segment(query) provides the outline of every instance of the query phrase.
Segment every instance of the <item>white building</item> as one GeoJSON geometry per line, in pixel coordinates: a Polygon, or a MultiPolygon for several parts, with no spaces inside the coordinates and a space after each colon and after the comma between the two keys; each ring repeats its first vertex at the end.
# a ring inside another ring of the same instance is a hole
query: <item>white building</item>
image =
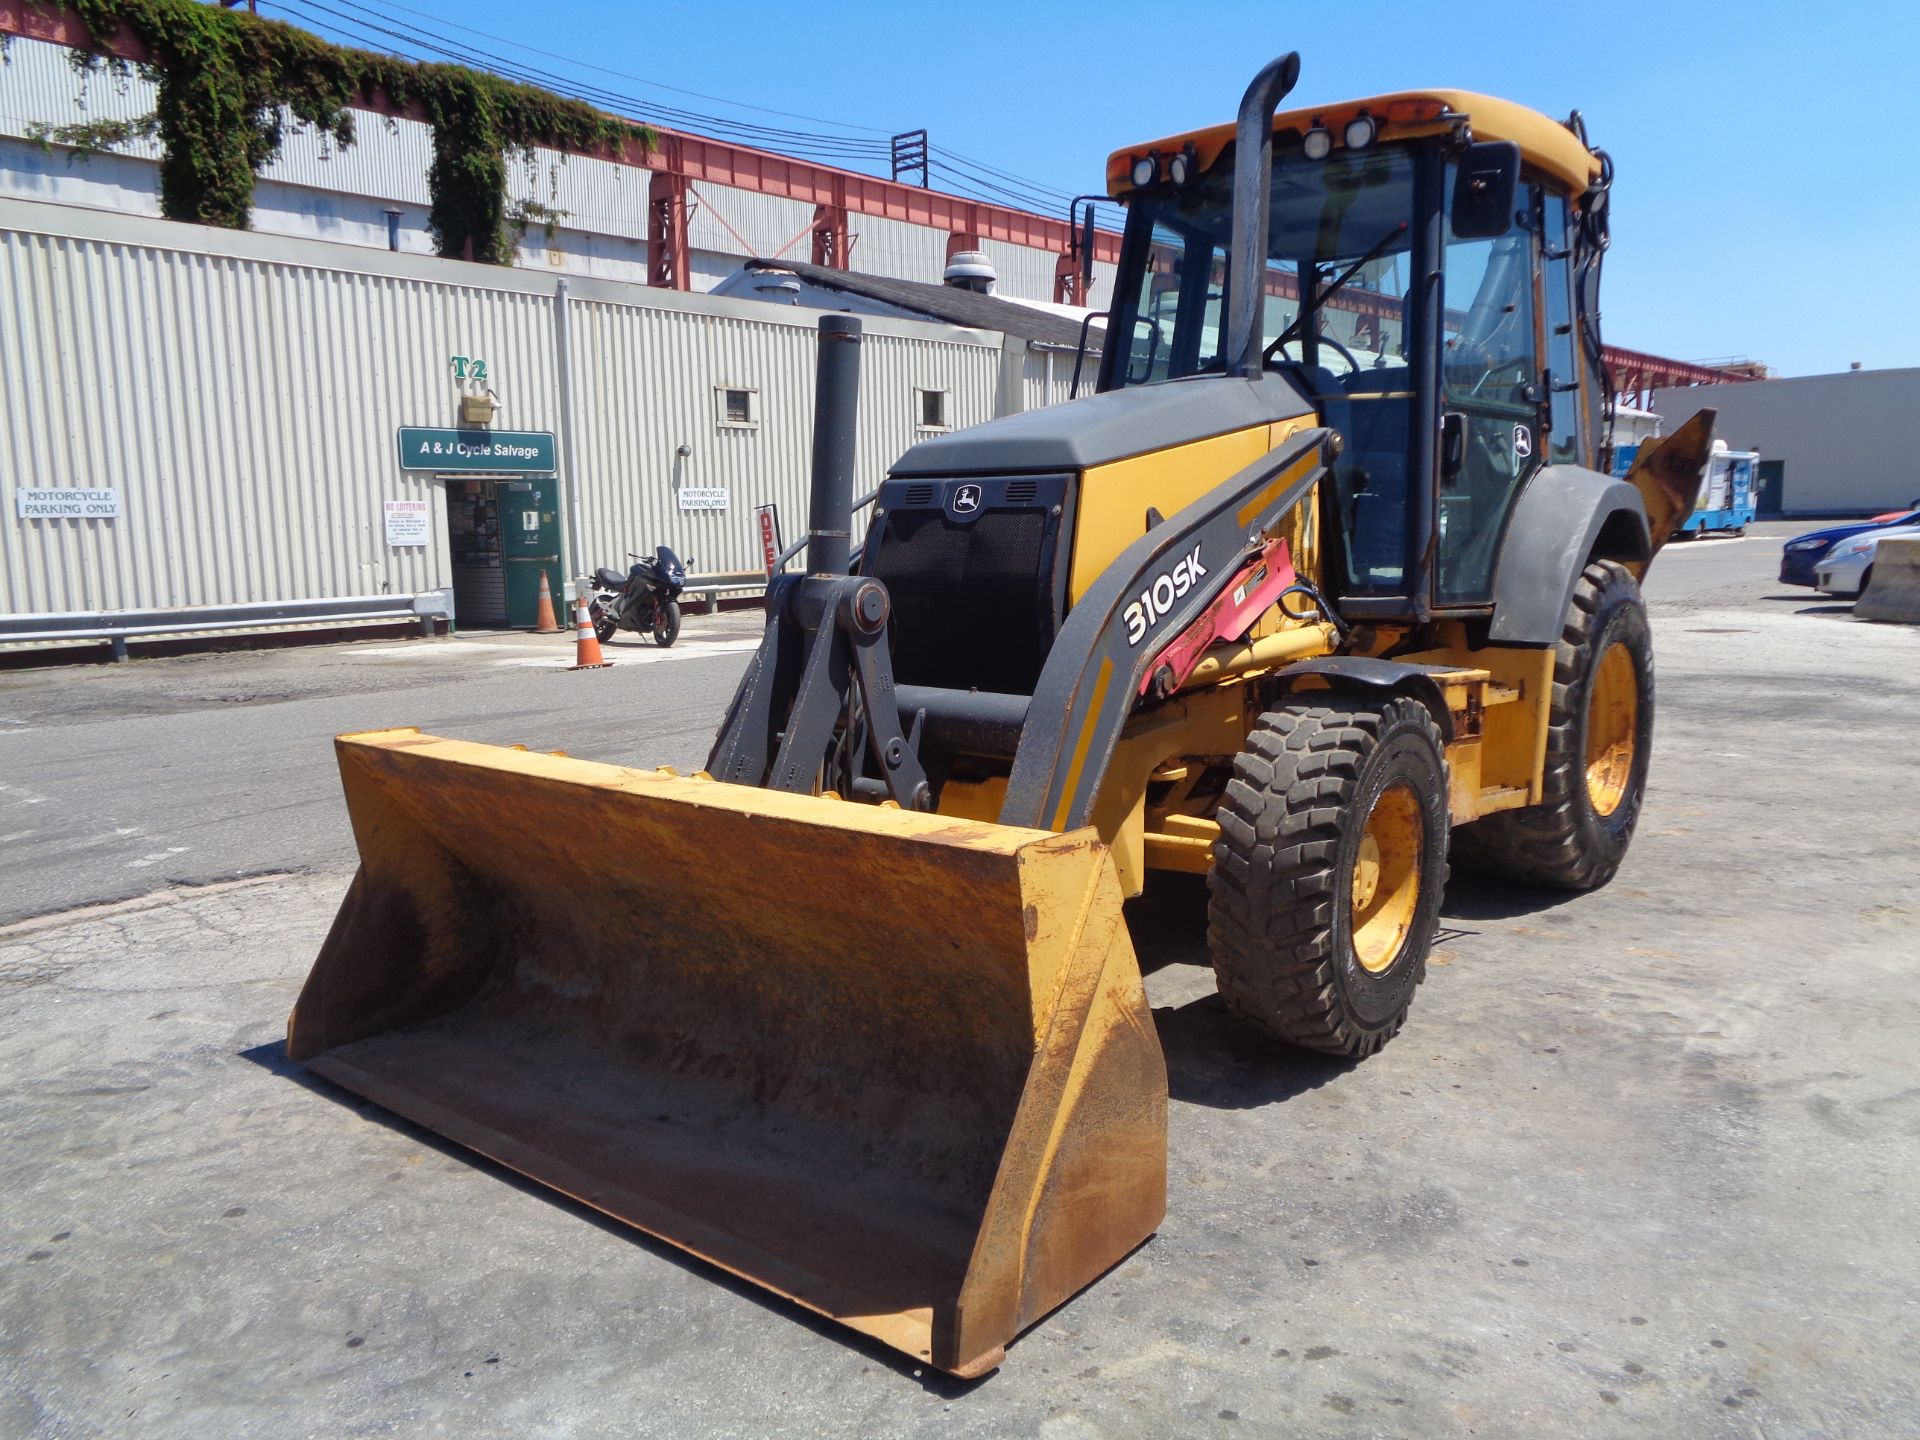
{"type": "Polygon", "coordinates": [[[1763,512],[1771,507],[1788,516],[1875,514],[1903,506],[1920,496],[1920,367],[1762,380],[1720,386],[1655,391],[1653,409],[1674,421],[1709,405],[1719,410],[1717,433],[1735,450],[1758,451],[1762,459],[1763,512]],[[1780,466],[1776,501],[1770,469],[1780,466]]]}

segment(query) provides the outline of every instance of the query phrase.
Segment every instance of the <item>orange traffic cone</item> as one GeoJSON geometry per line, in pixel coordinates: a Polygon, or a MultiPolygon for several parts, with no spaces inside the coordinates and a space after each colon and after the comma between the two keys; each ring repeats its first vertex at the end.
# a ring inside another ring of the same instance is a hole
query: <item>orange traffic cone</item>
{"type": "Polygon", "coordinates": [[[576,630],[576,664],[569,668],[575,670],[590,668],[605,668],[612,663],[602,657],[586,597],[583,593],[577,599],[575,612],[576,630]]]}
{"type": "Polygon", "coordinates": [[[537,605],[536,622],[533,633],[547,635],[563,633],[557,622],[546,572],[543,567],[540,573],[540,582],[537,605]]]}

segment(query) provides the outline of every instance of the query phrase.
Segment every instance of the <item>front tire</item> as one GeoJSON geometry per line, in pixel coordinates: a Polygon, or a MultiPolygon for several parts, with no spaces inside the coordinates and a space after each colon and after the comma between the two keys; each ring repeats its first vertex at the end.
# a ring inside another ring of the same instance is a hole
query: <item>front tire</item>
{"type": "Polygon", "coordinates": [[[656,644],[663,649],[671,646],[678,637],[681,627],[681,609],[676,601],[669,600],[657,609],[652,634],[656,644]]]}
{"type": "Polygon", "coordinates": [[[1221,996],[1236,1014],[1279,1040],[1310,1050],[1351,1057],[1371,1055],[1400,1030],[1424,971],[1447,878],[1448,784],[1442,736],[1428,711],[1404,696],[1376,702],[1329,695],[1319,704],[1298,696],[1259,718],[1240,753],[1217,816],[1221,829],[1209,882],[1209,948],[1221,996]]]}
{"type": "Polygon", "coordinates": [[[1455,837],[1456,855],[1475,867],[1527,883],[1570,890],[1590,890],[1610,881],[1623,860],[1640,814],[1648,770],[1654,714],[1654,679],[1650,630],[1637,582],[1620,563],[1603,560],[1590,563],[1577,581],[1556,652],[1542,799],[1535,807],[1498,813],[1461,828],[1455,837]]]}

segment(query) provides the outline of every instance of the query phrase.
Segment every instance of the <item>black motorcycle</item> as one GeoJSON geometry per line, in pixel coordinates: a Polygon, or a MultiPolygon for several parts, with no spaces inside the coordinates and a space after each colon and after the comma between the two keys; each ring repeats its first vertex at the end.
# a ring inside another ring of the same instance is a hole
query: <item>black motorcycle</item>
{"type": "Polygon", "coordinates": [[[588,605],[597,638],[604,644],[620,629],[650,635],[661,648],[672,646],[680,631],[681,611],[678,599],[686,583],[686,567],[668,546],[661,545],[652,556],[628,555],[635,562],[624,577],[610,568],[601,567],[594,574],[595,593],[588,605]]]}

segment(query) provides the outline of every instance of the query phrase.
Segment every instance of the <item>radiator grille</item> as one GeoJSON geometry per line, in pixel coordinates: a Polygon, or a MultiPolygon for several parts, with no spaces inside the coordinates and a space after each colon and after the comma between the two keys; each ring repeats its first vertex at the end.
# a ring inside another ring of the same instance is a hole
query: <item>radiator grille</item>
{"type": "Polygon", "coordinates": [[[1053,528],[1046,508],[991,508],[970,524],[954,524],[942,510],[893,510],[870,571],[888,587],[894,605],[893,667],[900,683],[1018,694],[1032,694],[1053,638],[1055,623],[1053,528]]]}

